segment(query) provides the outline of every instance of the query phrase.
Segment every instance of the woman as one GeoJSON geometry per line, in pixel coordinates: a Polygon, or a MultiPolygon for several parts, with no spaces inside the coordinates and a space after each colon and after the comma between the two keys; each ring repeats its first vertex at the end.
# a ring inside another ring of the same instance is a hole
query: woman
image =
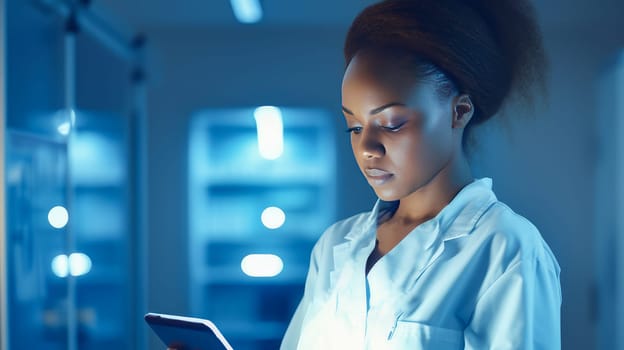
{"type": "Polygon", "coordinates": [[[345,46],[346,69],[342,86],[343,111],[357,164],[379,198],[371,212],[360,214],[334,224],[322,236],[313,249],[304,295],[283,339],[282,350],[381,349],[560,349],[560,265],[534,225],[495,198],[491,178],[473,179],[465,151],[469,130],[495,115],[510,95],[528,97],[532,81],[542,81],[545,62],[532,8],[523,0],[389,0],[370,6],[355,19],[347,35],[345,46]]]}

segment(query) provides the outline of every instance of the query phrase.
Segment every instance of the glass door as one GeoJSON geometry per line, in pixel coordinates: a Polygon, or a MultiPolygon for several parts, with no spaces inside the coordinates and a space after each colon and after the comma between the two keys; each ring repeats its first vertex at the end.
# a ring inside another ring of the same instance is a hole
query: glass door
{"type": "Polygon", "coordinates": [[[596,318],[598,333],[597,349],[624,349],[624,220],[622,216],[624,209],[624,99],[624,50],[622,50],[598,81],[598,94],[599,108],[597,122],[598,159],[596,165],[595,202],[595,232],[596,280],[597,286],[596,291],[597,305],[596,318]]]}
{"type": "Polygon", "coordinates": [[[141,75],[131,58],[134,48],[120,56],[120,44],[113,49],[92,30],[98,23],[88,28],[79,28],[77,17],[64,15],[51,6],[47,11],[29,1],[10,1],[7,5],[6,85],[5,173],[6,253],[8,322],[8,349],[141,349],[143,285],[140,281],[144,238],[138,226],[140,212],[137,208],[137,158],[136,146],[137,88],[141,75]]]}
{"type": "MultiPolygon", "coordinates": [[[[9,130],[6,134],[6,166],[7,244],[6,251],[8,264],[7,279],[10,328],[10,348],[39,349],[65,349],[66,330],[67,288],[66,283],[58,283],[52,269],[55,258],[66,251],[65,231],[67,222],[67,212],[64,206],[67,198],[67,154],[65,144],[29,134],[9,130]]],[[[57,259],[55,265],[58,272],[61,262],[57,259]]]]}

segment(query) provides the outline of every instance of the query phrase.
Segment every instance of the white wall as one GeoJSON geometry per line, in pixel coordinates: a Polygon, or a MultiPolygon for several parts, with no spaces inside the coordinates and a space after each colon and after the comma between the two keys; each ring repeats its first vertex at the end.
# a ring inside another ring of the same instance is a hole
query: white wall
{"type": "MultiPolygon", "coordinates": [[[[588,32],[579,31],[546,32],[546,42],[551,63],[551,75],[549,81],[549,105],[539,109],[531,119],[521,123],[514,123],[512,132],[508,134],[501,132],[488,134],[482,146],[480,172],[492,174],[495,180],[495,189],[499,197],[517,211],[532,220],[538,227],[556,255],[562,268],[561,279],[563,294],[562,317],[563,349],[593,349],[596,343],[596,296],[594,222],[594,195],[597,136],[596,128],[598,107],[595,88],[598,77],[608,64],[618,45],[615,38],[591,36],[588,32]]],[[[518,113],[510,112],[510,119],[523,118],[518,113]]],[[[624,45],[620,37],[619,47],[624,45]]]]}

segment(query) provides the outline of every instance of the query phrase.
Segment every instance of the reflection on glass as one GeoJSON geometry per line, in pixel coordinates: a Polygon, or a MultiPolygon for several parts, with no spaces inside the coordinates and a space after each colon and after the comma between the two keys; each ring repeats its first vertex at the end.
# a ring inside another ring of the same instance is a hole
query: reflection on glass
{"type": "Polygon", "coordinates": [[[60,135],[64,136],[68,136],[76,123],[76,111],[73,109],[63,109],[56,112],[52,119],[57,125],[57,130],[60,135]]]}
{"type": "Polygon", "coordinates": [[[48,221],[52,227],[59,229],[64,228],[67,224],[69,219],[69,215],[67,211],[64,207],[60,206],[55,206],[49,211],[48,216],[48,221]]]}
{"type": "Polygon", "coordinates": [[[59,255],[57,255],[52,261],[51,267],[54,274],[58,277],[62,278],[67,277],[68,273],[68,260],[67,255],[63,254],[59,255]]]}
{"type": "Polygon", "coordinates": [[[58,131],[61,135],[66,136],[68,135],[71,129],[71,125],[70,123],[66,121],[59,125],[57,128],[58,131]]]}
{"type": "Polygon", "coordinates": [[[89,256],[83,253],[73,253],[68,256],[64,254],[58,255],[53,259],[51,265],[53,273],[58,277],[63,278],[67,277],[69,273],[73,276],[81,276],[86,274],[90,271],[92,266],[92,262],[89,256]]]}

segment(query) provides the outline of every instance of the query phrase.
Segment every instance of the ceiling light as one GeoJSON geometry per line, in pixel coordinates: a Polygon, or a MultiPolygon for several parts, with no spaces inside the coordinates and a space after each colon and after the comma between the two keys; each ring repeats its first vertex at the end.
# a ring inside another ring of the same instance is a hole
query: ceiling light
{"type": "Polygon", "coordinates": [[[244,23],[255,23],[260,21],[262,17],[262,9],[260,4],[260,0],[230,0],[233,11],[235,16],[239,22],[244,23]]]}

